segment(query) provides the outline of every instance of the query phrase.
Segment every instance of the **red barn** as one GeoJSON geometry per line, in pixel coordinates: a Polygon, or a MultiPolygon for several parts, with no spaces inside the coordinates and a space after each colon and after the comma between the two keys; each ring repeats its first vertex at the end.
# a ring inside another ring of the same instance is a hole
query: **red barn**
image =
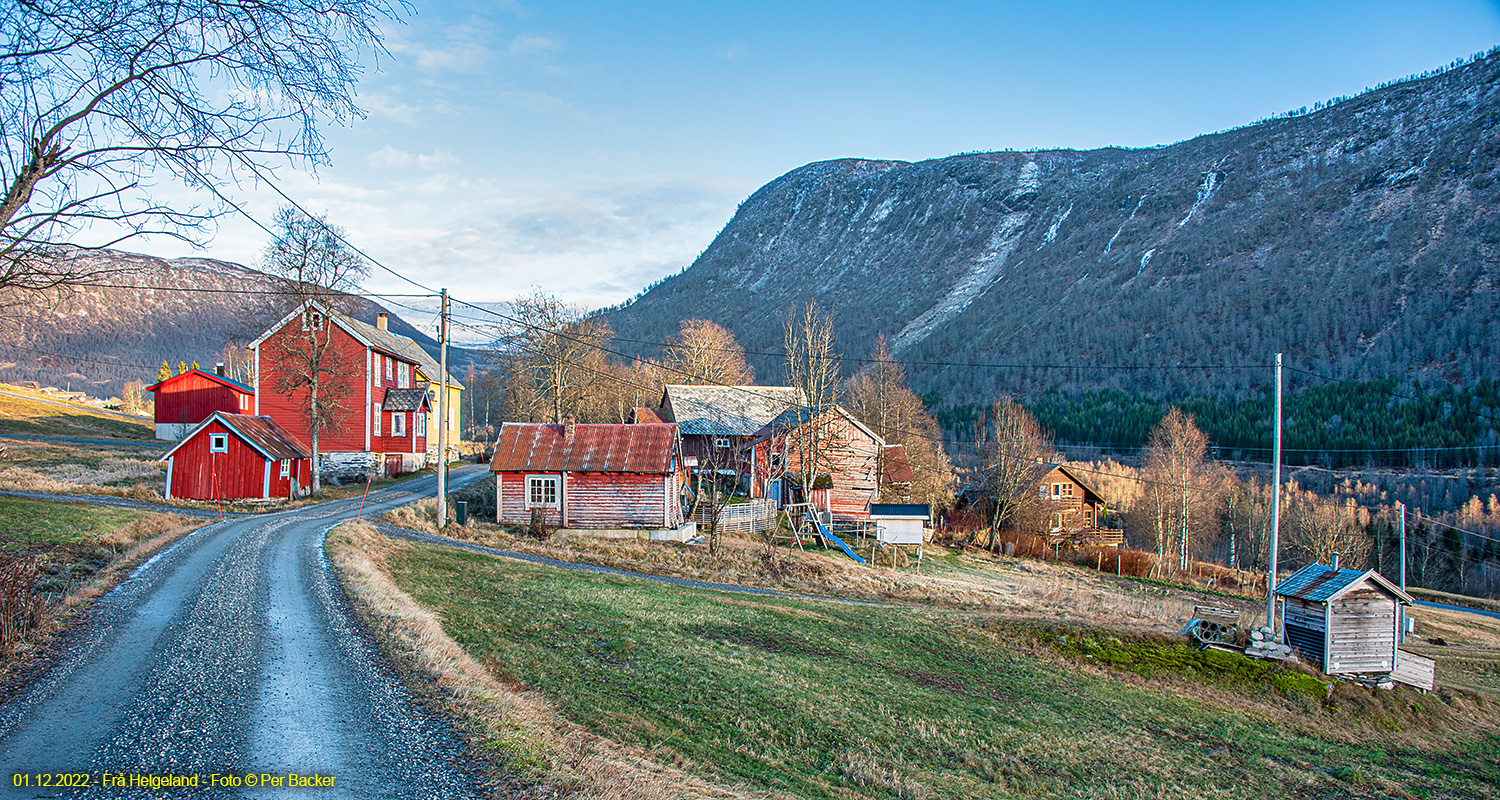
{"type": "Polygon", "coordinates": [[[668,530],[673,533],[652,538],[665,538],[683,532],[681,442],[676,424],[575,424],[570,420],[563,424],[503,423],[490,469],[496,477],[498,520],[510,524],[529,524],[535,511],[549,525],[563,528],[668,530]]]}
{"type": "MultiPolygon", "coordinates": [[[[374,327],[313,302],[294,310],[251,343],[256,358],[256,413],[272,416],[300,442],[311,447],[308,417],[309,389],[296,379],[310,371],[306,354],[315,340],[322,353],[319,396],[336,400],[332,428],[322,431],[319,442],[322,475],[358,479],[374,471],[391,475],[419,470],[427,465],[433,389],[424,376],[439,373],[436,364],[411,340],[387,331],[384,313],[374,327]]],[[[459,385],[450,379],[450,391],[459,385]]]]}
{"type": "Polygon", "coordinates": [[[269,417],[216,412],[196,427],[159,459],[167,463],[165,498],[212,499],[294,497],[306,493],[310,482],[310,453],[285,429],[269,417]]]}
{"type": "Polygon", "coordinates": [[[196,367],[150,386],[146,390],[154,394],[155,438],[177,442],[192,428],[216,412],[246,414],[254,412],[255,390],[251,387],[218,374],[208,372],[196,367]]]}
{"type": "MultiPolygon", "coordinates": [[[[753,470],[752,496],[773,499],[780,505],[807,502],[837,518],[868,518],[871,503],[880,502],[882,456],[889,457],[888,446],[882,438],[841,406],[835,405],[819,411],[806,407],[789,409],[759,431],[751,441],[753,470]],[[813,487],[799,486],[805,464],[812,459],[816,459],[813,487]],[[817,441],[816,451],[810,452],[809,439],[817,441]]],[[[888,471],[887,478],[903,477],[901,473],[888,471]]]]}

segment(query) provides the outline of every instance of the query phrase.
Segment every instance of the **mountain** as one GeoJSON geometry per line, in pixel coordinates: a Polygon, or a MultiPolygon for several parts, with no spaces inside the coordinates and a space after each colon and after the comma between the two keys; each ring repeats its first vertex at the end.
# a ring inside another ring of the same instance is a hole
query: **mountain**
{"type": "MultiPolygon", "coordinates": [[[[113,250],[99,250],[79,255],[112,272],[100,280],[103,285],[75,287],[52,295],[30,297],[5,309],[4,336],[0,336],[0,382],[31,381],[79,390],[103,397],[118,393],[126,380],[153,382],[161,363],[196,362],[208,369],[221,359],[230,341],[245,342],[259,334],[278,314],[277,296],[257,293],[275,289],[271,276],[234,263],[199,258],[165,259],[113,250]]],[[[389,330],[411,338],[436,356],[438,342],[391,313],[389,330]]],[[[450,346],[450,372],[462,380],[465,366],[476,359],[476,352],[450,346]]],[[[384,306],[359,298],[352,315],[372,324],[384,306]]]]}
{"type": "Polygon", "coordinates": [[[1500,372],[1499,247],[1500,243],[1500,58],[1493,54],[1438,74],[1390,85],[1315,110],[1155,148],[979,153],[920,162],[839,160],[801,166],[753,193],[693,265],[605,315],[623,340],[662,341],[686,318],[708,318],[728,327],[748,350],[769,353],[754,363],[761,378],[777,380],[782,317],[791,306],[814,301],[833,316],[839,348],[850,359],[866,358],[878,333],[888,337],[919,391],[935,391],[948,403],[991,401],[998,394],[1116,387],[1155,394],[1233,395],[1269,381],[1268,363],[1281,350],[1291,365],[1341,379],[1410,378],[1465,384],[1500,372]],[[1029,365],[1024,369],[969,365],[1029,365]]]}

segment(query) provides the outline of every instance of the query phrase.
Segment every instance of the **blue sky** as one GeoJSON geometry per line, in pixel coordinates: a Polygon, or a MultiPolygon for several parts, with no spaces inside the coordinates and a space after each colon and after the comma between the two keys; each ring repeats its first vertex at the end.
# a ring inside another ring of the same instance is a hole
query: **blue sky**
{"type": "MultiPolygon", "coordinates": [[[[504,301],[536,287],[593,307],[625,300],[647,284],[690,263],[755,188],[804,163],[842,157],[921,160],[970,151],[1158,145],[1241,124],[1441,65],[1500,43],[1500,5],[1469,0],[1260,3],[1116,2],[741,3],[415,2],[414,14],[387,29],[388,54],[361,83],[359,102],[368,118],[327,132],[334,162],[314,176],[280,170],[283,190],[347,228],[351,240],[390,267],[471,300],[504,301]]],[[[165,256],[194,254],[253,264],[267,237],[247,221],[227,218],[205,252],[167,241],[135,242],[129,248],[165,256]]],[[[263,188],[242,186],[234,197],[268,221],[279,199],[263,188]]],[[[366,285],[374,291],[401,291],[399,280],[377,272],[366,285]]]]}

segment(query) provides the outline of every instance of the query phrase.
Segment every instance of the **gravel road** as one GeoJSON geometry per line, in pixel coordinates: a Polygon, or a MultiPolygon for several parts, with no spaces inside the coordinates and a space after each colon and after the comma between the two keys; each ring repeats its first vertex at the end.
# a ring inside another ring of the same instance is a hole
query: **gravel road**
{"type": "MultiPolygon", "coordinates": [[[[43,678],[0,708],[0,797],[276,797],[461,798],[479,795],[475,778],[465,772],[461,741],[445,723],[424,712],[370,644],[359,635],[321,552],[325,532],[338,522],[355,516],[356,498],[213,524],[194,532],[142,565],[130,578],[96,604],[59,661],[43,678]],[[197,787],[154,789],[131,786],[132,779],[197,781],[197,787]],[[286,787],[288,774],[332,780],[333,787],[286,787]],[[55,788],[57,775],[87,775],[86,788],[55,788]],[[102,784],[121,775],[126,783],[102,784]]],[[[431,492],[435,478],[428,477],[372,493],[364,513],[372,517],[431,492]]],[[[487,476],[484,466],[470,466],[451,473],[454,487],[487,476]]]]}

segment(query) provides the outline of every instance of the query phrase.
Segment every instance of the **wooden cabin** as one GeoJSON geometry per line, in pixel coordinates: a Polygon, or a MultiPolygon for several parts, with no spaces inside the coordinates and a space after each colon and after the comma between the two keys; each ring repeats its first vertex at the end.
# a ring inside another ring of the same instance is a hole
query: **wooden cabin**
{"type": "Polygon", "coordinates": [[[781,506],[793,503],[810,503],[835,518],[863,519],[868,517],[871,504],[879,501],[881,458],[886,448],[886,441],[840,405],[817,410],[805,407],[789,409],[759,431],[748,446],[752,452],[752,496],[773,499],[781,506]],[[817,461],[812,487],[801,486],[806,462],[814,457],[817,461]],[[808,429],[816,429],[817,452],[810,452],[808,429]]]}
{"type": "Polygon", "coordinates": [[[250,498],[293,498],[305,494],[310,486],[310,452],[285,429],[269,417],[216,412],[191,431],[158,460],[167,463],[164,497],[206,500],[250,498]]]}
{"type": "Polygon", "coordinates": [[[1339,569],[1336,555],[1332,566],[1309,564],[1281,581],[1275,588],[1286,641],[1301,658],[1329,675],[1395,676],[1404,682],[1426,689],[1432,689],[1432,661],[1399,649],[1400,629],[1405,607],[1414,602],[1410,596],[1375,571],[1339,569]]]}
{"type": "Polygon", "coordinates": [[[155,438],[168,441],[180,441],[188,432],[216,412],[235,414],[251,414],[254,410],[255,389],[221,374],[222,364],[212,373],[196,367],[145,388],[154,395],[155,438]]]}
{"type": "MultiPolygon", "coordinates": [[[[640,529],[675,532],[685,527],[681,496],[684,478],[678,427],[672,424],[576,424],[570,420],[561,425],[506,422],[502,424],[490,470],[496,477],[496,518],[504,524],[529,525],[535,512],[549,526],[573,529],[611,530],[640,529]]],[[[676,538],[654,535],[650,538],[676,538]]]]}
{"type": "Polygon", "coordinates": [[[1055,534],[1064,534],[1097,530],[1105,508],[1103,497],[1067,466],[1059,464],[1046,464],[1037,482],[1038,492],[1049,515],[1049,530],[1055,534]]]}
{"type": "MultiPolygon", "coordinates": [[[[803,404],[801,391],[792,387],[768,386],[666,385],[658,408],[635,408],[635,420],[639,423],[673,423],[679,427],[684,458],[692,474],[711,467],[725,477],[745,482],[754,471],[754,450],[747,445],[757,433],[786,410],[803,404]]],[[[736,490],[749,493],[747,481],[736,490]]]]}

